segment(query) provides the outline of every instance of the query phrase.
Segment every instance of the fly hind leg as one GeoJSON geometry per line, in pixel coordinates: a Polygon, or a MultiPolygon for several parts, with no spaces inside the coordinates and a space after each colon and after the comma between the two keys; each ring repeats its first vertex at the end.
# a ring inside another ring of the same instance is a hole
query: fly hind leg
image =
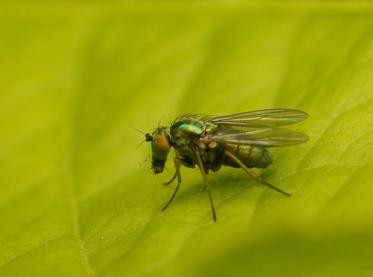
{"type": "Polygon", "coordinates": [[[266,181],[256,174],[251,170],[238,158],[235,155],[228,151],[225,151],[225,155],[231,160],[235,163],[241,168],[249,175],[254,178],[257,182],[265,185],[273,189],[282,194],[287,196],[291,196],[291,193],[286,192],[274,186],[266,181]]]}

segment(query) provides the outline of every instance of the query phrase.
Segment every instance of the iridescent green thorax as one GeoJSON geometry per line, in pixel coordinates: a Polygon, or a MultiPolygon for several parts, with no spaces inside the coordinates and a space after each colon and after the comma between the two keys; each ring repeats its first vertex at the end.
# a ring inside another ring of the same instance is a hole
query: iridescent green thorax
{"type": "Polygon", "coordinates": [[[201,135],[204,131],[206,127],[206,125],[201,121],[197,119],[189,117],[176,122],[171,126],[171,135],[176,138],[182,136],[188,136],[186,137],[201,135]]]}
{"type": "Polygon", "coordinates": [[[206,124],[200,120],[196,118],[190,117],[186,117],[180,119],[173,123],[170,129],[170,133],[173,143],[175,147],[181,147],[190,143],[194,139],[199,137],[205,132],[206,128],[206,124]]]}

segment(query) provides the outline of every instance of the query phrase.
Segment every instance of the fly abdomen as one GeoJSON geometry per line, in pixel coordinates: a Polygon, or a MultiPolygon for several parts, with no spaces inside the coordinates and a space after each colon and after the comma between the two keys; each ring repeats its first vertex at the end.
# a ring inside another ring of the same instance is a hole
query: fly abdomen
{"type": "MultiPolygon", "coordinates": [[[[250,168],[255,167],[260,168],[264,168],[271,164],[272,164],[272,159],[270,154],[265,147],[252,145],[232,144],[227,143],[226,146],[226,150],[230,152],[240,159],[246,166],[250,168]]],[[[230,159],[225,159],[224,164],[230,166],[237,167],[237,164],[232,163],[230,159]]]]}

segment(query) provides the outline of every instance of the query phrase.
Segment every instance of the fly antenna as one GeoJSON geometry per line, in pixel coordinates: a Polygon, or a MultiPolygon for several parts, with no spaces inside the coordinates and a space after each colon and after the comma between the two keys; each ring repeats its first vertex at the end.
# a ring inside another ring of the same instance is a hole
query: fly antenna
{"type": "Polygon", "coordinates": [[[161,122],[165,115],[162,115],[158,122],[158,128],[160,128],[161,122]]]}
{"type": "Polygon", "coordinates": [[[135,148],[135,150],[139,149],[143,144],[145,141],[146,140],[141,141],[135,148]]]}
{"type": "Polygon", "coordinates": [[[147,134],[143,131],[135,127],[131,126],[131,128],[140,133],[144,135],[145,135],[147,134]]]}

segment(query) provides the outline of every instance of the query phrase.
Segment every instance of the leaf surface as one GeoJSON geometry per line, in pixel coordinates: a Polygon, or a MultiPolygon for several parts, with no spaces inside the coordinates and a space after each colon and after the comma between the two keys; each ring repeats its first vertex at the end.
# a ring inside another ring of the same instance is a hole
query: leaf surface
{"type": "Polygon", "coordinates": [[[1,11],[0,78],[0,169],[0,276],[333,276],[372,276],[371,251],[373,244],[373,185],[373,5],[350,2],[336,3],[308,2],[264,3],[194,3],[173,4],[168,2],[133,4],[113,2],[109,4],[92,3],[4,5],[1,11]],[[150,170],[148,145],[135,148],[144,138],[131,127],[150,132],[158,123],[167,124],[182,113],[228,114],[264,108],[294,108],[306,111],[311,117],[293,128],[309,135],[310,141],[302,145],[272,150],[275,164],[260,173],[266,180],[294,194],[290,199],[257,184],[237,169],[226,168],[209,175],[218,217],[217,223],[212,223],[210,207],[197,170],[182,168],[183,184],[173,204],[163,214],[159,211],[172,193],[174,187],[161,185],[173,175],[173,164],[169,162],[165,174],[154,176],[150,170]]]}

